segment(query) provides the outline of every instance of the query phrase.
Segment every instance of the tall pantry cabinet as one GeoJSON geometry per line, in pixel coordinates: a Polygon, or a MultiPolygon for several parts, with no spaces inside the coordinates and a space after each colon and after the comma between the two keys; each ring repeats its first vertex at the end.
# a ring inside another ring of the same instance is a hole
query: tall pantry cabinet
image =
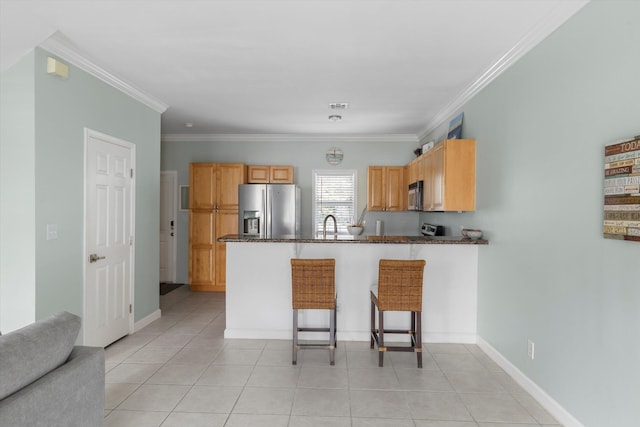
{"type": "Polygon", "coordinates": [[[246,165],[237,163],[190,163],[190,206],[189,229],[189,283],[192,290],[222,292],[226,290],[226,243],[216,242],[219,237],[229,234],[237,234],[238,219],[238,185],[246,183],[246,165]]]}

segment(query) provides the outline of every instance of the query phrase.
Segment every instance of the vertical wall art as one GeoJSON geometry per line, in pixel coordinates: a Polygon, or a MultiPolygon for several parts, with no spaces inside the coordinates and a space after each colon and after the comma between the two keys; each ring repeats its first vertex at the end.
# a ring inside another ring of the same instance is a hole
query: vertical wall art
{"type": "Polygon", "coordinates": [[[632,139],[605,147],[604,176],[604,212],[603,235],[607,238],[640,242],[640,135],[632,139]]]}

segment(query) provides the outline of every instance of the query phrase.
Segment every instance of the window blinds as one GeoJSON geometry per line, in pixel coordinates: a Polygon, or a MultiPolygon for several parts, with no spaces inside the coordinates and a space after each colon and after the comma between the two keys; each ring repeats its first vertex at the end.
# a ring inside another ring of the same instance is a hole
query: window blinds
{"type": "MultiPolygon", "coordinates": [[[[322,235],[323,227],[323,223],[326,216],[330,214],[336,217],[339,234],[347,234],[346,226],[352,224],[354,220],[356,205],[356,171],[314,171],[314,231],[317,237],[322,235]]],[[[327,232],[333,233],[333,223],[331,219],[327,223],[327,232]]]]}

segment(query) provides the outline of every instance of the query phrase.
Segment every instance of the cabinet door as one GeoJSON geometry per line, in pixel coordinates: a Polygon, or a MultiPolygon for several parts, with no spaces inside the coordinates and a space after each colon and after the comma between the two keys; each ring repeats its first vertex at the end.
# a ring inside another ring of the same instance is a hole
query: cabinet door
{"type": "Polygon", "coordinates": [[[433,210],[433,150],[423,155],[422,159],[423,181],[423,211],[428,211],[433,210]]]}
{"type": "Polygon", "coordinates": [[[430,210],[437,211],[443,211],[445,207],[444,204],[444,194],[445,188],[444,186],[445,182],[444,178],[445,166],[445,153],[444,144],[442,144],[433,149],[432,160],[431,167],[432,165],[432,204],[430,210]]]}
{"type": "Polygon", "coordinates": [[[209,163],[192,163],[190,166],[190,209],[213,209],[215,206],[215,176],[215,164],[209,163]]]}
{"type": "Polygon", "coordinates": [[[238,209],[238,185],[246,183],[246,166],[243,164],[230,164],[222,163],[217,165],[217,202],[216,207],[220,209],[238,209]]]}
{"type": "Polygon", "coordinates": [[[404,176],[405,170],[403,166],[394,167],[396,166],[386,167],[386,211],[398,211],[405,210],[407,199],[407,189],[404,184],[404,176]]]}
{"type": "Polygon", "coordinates": [[[270,166],[248,165],[248,183],[260,183],[262,184],[269,183],[270,175],[270,166]]]}
{"type": "Polygon", "coordinates": [[[203,285],[208,286],[213,284],[214,280],[214,212],[209,210],[191,210],[190,214],[189,229],[190,242],[189,247],[189,283],[192,285],[203,285]]]}
{"type": "Polygon", "coordinates": [[[371,166],[368,168],[367,183],[367,209],[371,211],[382,211],[386,209],[386,200],[385,175],[385,168],[380,166],[371,166]]]}
{"type": "Polygon", "coordinates": [[[416,172],[416,181],[421,181],[419,180],[425,181],[426,165],[426,155],[422,155],[417,159],[416,172]]]}
{"type": "Polygon", "coordinates": [[[446,141],[443,160],[444,165],[443,194],[443,206],[444,210],[455,211],[475,211],[475,140],[464,140],[460,139],[446,141]]]}
{"type": "Polygon", "coordinates": [[[215,287],[216,285],[215,291],[224,291],[226,288],[226,243],[222,242],[217,242],[217,239],[225,235],[238,233],[238,210],[220,210],[216,213],[215,254],[215,287]]]}
{"type": "Polygon", "coordinates": [[[269,177],[270,183],[283,184],[291,184],[294,182],[293,177],[293,166],[270,166],[270,173],[269,177]]]}
{"type": "Polygon", "coordinates": [[[407,179],[408,184],[414,183],[414,182],[418,181],[419,158],[413,160],[408,164],[407,179]]]}

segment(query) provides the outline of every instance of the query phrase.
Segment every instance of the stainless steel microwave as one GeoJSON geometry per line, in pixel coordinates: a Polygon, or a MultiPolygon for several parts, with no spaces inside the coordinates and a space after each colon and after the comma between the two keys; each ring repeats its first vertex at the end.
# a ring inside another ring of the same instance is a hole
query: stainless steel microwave
{"type": "Polygon", "coordinates": [[[421,180],[413,183],[408,186],[408,202],[407,206],[409,211],[422,211],[423,199],[423,181],[421,180]]]}

